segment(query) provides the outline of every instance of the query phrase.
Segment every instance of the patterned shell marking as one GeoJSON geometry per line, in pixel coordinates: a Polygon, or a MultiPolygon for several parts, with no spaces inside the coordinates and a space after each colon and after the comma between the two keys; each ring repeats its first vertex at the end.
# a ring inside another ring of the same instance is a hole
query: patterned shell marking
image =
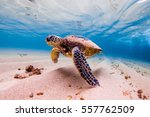
{"type": "Polygon", "coordinates": [[[66,37],[65,38],[73,42],[77,42],[82,44],[86,47],[92,48],[95,49],[93,48],[98,49],[102,49],[100,47],[91,41],[86,38],[85,38],[78,36],[70,35],[66,37]]]}

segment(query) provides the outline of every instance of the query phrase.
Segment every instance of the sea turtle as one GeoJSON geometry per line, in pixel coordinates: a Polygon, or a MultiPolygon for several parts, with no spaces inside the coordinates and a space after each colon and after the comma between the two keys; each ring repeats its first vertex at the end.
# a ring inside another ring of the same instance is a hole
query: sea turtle
{"type": "Polygon", "coordinates": [[[71,35],[68,36],[63,38],[60,37],[55,35],[50,35],[46,37],[46,42],[49,46],[53,46],[53,48],[50,54],[51,58],[54,63],[56,63],[58,62],[59,54],[61,53],[66,56],[68,57],[72,57],[75,65],[81,76],[81,77],[85,79],[89,85],[96,86],[96,85],[100,86],[99,82],[98,81],[94,76],[92,73],[91,69],[89,65],[86,60],[86,58],[87,58],[102,51],[102,49],[97,45],[91,41],[89,39],[77,36],[71,35]]]}

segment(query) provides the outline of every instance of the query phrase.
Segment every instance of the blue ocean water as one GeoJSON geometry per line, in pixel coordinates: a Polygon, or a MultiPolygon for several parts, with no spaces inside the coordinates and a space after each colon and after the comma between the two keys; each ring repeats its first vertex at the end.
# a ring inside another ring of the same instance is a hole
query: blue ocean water
{"type": "Polygon", "coordinates": [[[45,42],[45,37],[50,34],[58,35],[59,36],[64,37],[68,35],[78,35],[86,37],[90,39],[97,44],[103,49],[103,55],[114,57],[118,57],[134,59],[150,62],[150,0],[87,0],[1,0],[0,3],[0,49],[10,48],[17,49],[49,50],[51,49],[45,42]]]}

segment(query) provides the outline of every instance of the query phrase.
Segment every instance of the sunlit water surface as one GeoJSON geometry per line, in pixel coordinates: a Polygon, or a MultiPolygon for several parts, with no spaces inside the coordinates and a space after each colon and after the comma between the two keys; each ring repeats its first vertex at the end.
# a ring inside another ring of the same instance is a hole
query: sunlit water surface
{"type": "Polygon", "coordinates": [[[68,35],[78,35],[86,37],[90,39],[99,45],[103,50],[103,55],[115,57],[119,57],[135,59],[141,60],[145,61],[150,62],[150,0],[0,0],[0,48],[2,49],[6,48],[21,49],[49,50],[52,49],[46,45],[45,41],[45,37],[50,34],[54,34],[59,36],[64,37],[68,35]]]}

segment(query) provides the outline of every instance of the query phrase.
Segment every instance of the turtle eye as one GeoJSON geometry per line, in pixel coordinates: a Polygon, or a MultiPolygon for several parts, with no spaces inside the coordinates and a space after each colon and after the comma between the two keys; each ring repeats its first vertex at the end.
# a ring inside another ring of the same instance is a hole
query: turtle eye
{"type": "Polygon", "coordinates": [[[56,36],[51,36],[48,38],[52,39],[56,36]]]}

